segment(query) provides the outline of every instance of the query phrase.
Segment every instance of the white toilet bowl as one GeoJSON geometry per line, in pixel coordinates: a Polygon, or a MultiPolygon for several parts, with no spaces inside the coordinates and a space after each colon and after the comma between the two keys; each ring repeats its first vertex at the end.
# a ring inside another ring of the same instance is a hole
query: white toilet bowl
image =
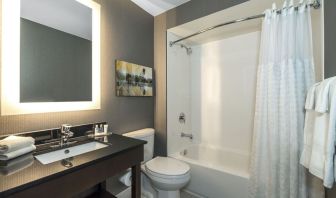
{"type": "Polygon", "coordinates": [[[142,165],[142,172],[148,176],[146,178],[142,177],[144,190],[149,194],[153,192],[156,195],[155,190],[157,191],[158,196],[154,196],[160,198],[180,198],[180,189],[184,187],[188,183],[190,179],[190,166],[185,163],[175,159],[167,157],[157,157],[153,159],[154,141],[154,129],[149,128],[145,129],[139,130],[124,134],[122,135],[129,137],[143,140],[148,142],[144,146],[144,165],[142,165]]]}
{"type": "Polygon", "coordinates": [[[150,179],[153,186],[158,192],[158,198],[180,198],[180,189],[184,187],[190,180],[190,166],[187,164],[172,158],[166,157],[157,157],[145,163],[145,170],[144,170],[146,174],[150,179]]]}

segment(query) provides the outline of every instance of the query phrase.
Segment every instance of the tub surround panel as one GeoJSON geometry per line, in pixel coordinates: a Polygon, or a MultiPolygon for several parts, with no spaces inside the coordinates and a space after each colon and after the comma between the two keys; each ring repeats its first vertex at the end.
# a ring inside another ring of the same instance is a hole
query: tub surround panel
{"type": "MultiPolygon", "coordinates": [[[[168,154],[172,154],[184,148],[192,142],[188,139],[179,137],[181,132],[194,134],[193,143],[199,143],[225,149],[233,150],[240,153],[249,154],[252,140],[254,112],[256,79],[259,53],[260,31],[243,34],[228,38],[208,43],[202,45],[192,46],[192,55],[187,55],[186,50],[177,46],[167,48],[167,53],[168,57],[167,64],[167,83],[168,87],[167,98],[168,116],[167,120],[168,126],[168,154]],[[180,124],[178,120],[178,114],[183,111],[186,115],[186,124],[180,124]]],[[[178,38],[168,31],[168,41],[173,40],[178,38]]]]}
{"type": "Polygon", "coordinates": [[[260,31],[244,34],[238,35],[225,39],[216,41],[193,47],[193,53],[191,56],[192,77],[191,81],[192,89],[191,99],[192,107],[192,130],[201,143],[224,149],[229,149],[249,155],[250,151],[253,130],[254,112],[257,72],[259,54],[260,36],[260,31]]]}
{"type": "Polygon", "coordinates": [[[141,98],[115,97],[115,60],[120,59],[141,64],[146,66],[153,67],[154,42],[153,38],[154,18],[136,5],[130,1],[120,0],[96,0],[101,6],[101,98],[101,110],[48,113],[35,114],[12,116],[0,116],[0,135],[58,127],[65,123],[76,125],[84,123],[98,122],[101,120],[106,120],[112,130],[118,133],[122,133],[148,127],[153,127],[154,113],[154,97],[141,98]]]}
{"type": "MultiPolygon", "coordinates": [[[[195,140],[191,141],[190,139],[185,137],[181,139],[181,132],[189,134],[195,132],[191,129],[192,121],[191,102],[192,95],[191,95],[193,87],[191,83],[191,76],[193,68],[190,63],[192,55],[188,55],[185,48],[181,48],[180,46],[176,45],[172,47],[167,43],[167,54],[169,58],[167,61],[167,108],[167,129],[168,155],[177,152],[196,141],[195,140]],[[179,117],[180,113],[185,113],[185,123],[183,124],[179,122],[179,117]]],[[[179,39],[179,37],[167,31],[167,42],[174,40],[179,39]]]]}
{"type": "Polygon", "coordinates": [[[155,75],[157,80],[156,83],[155,114],[154,123],[156,131],[155,155],[165,155],[167,152],[166,144],[167,146],[167,103],[166,89],[167,81],[166,83],[167,68],[166,41],[167,43],[166,34],[167,30],[178,25],[189,22],[196,19],[219,11],[247,1],[247,0],[232,1],[214,0],[209,1],[199,0],[193,0],[188,2],[155,17],[154,22],[154,32],[155,44],[154,49],[155,51],[154,58],[156,74],[155,75]]]}

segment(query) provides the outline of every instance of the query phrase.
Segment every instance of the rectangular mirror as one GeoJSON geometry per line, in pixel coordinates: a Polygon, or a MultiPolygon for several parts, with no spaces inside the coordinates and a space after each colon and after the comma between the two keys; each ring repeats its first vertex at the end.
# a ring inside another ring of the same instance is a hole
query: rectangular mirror
{"type": "Polygon", "coordinates": [[[92,101],[92,14],[92,10],[88,7],[74,0],[21,0],[20,39],[20,102],[60,102],[83,101],[92,101]]]}
{"type": "Polygon", "coordinates": [[[2,71],[1,111],[3,115],[79,110],[100,109],[100,5],[91,0],[3,0],[2,11],[2,71]]]}

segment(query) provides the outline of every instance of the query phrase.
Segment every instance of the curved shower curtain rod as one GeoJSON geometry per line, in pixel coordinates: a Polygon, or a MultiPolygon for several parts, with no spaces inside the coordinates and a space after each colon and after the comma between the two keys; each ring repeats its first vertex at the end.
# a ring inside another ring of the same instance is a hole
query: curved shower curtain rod
{"type": "MultiPolygon", "coordinates": [[[[244,18],[234,20],[220,24],[204,29],[192,34],[182,38],[175,41],[171,41],[169,44],[170,48],[171,47],[177,43],[187,39],[195,36],[206,32],[220,27],[236,23],[250,20],[264,17],[266,15],[264,14],[259,14],[257,15],[256,15],[244,18]]],[[[320,0],[314,0],[314,2],[310,4],[309,5],[309,6],[314,8],[315,9],[319,9],[321,5],[320,2],[320,0]]],[[[277,13],[281,13],[281,10],[277,10],[277,13]]],[[[299,7],[295,7],[296,11],[298,8],[299,7]]]]}

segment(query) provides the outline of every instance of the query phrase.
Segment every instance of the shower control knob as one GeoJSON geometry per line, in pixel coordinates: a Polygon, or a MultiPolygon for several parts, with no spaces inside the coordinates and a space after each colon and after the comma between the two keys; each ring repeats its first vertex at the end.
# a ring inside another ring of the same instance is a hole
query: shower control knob
{"type": "Polygon", "coordinates": [[[185,114],[182,112],[181,114],[180,112],[179,118],[179,122],[182,124],[184,124],[186,120],[185,118],[185,114]]]}

